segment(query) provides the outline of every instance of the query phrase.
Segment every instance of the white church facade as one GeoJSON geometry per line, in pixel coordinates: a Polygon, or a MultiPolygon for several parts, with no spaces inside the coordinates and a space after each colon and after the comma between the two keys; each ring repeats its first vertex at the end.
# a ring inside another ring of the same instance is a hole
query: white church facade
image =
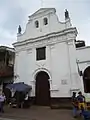
{"type": "Polygon", "coordinates": [[[86,95],[89,91],[90,93],[89,86],[87,89],[88,83],[90,86],[90,82],[86,83],[85,81],[89,75],[90,74],[84,72],[86,68],[90,69],[88,66],[89,66],[90,62],[90,55],[89,57],[90,51],[90,47],[86,47],[86,46],[76,48],[76,38],[78,33],[76,28],[72,26],[69,15],[68,11],[66,9],[65,16],[65,22],[60,22],[56,14],[56,12],[55,8],[41,8],[29,17],[28,23],[27,23],[25,32],[22,35],[20,26],[19,26],[17,38],[17,42],[13,44],[16,53],[15,57],[15,61],[14,74],[16,77],[15,82],[23,82],[32,86],[32,90],[30,94],[30,96],[34,99],[36,104],[39,105],[49,105],[51,101],[58,99],[69,99],[71,96],[73,91],[77,91],[75,92],[82,91],[84,94],[86,88],[86,95]],[[85,77],[82,75],[85,73],[85,77]]]}

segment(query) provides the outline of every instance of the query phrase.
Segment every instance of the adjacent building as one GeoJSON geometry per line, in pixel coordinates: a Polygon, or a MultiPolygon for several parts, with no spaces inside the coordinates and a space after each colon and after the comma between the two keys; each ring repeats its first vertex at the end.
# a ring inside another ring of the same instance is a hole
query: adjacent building
{"type": "Polygon", "coordinates": [[[0,46],[0,85],[3,85],[4,88],[6,85],[7,84],[13,82],[14,74],[14,65],[15,53],[14,48],[10,48],[5,46],[0,46]]]}

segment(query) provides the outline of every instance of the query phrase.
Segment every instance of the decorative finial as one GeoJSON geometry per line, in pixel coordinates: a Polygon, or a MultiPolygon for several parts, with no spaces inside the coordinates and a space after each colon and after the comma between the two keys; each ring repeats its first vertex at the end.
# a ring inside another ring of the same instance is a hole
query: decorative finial
{"type": "Polygon", "coordinates": [[[45,1],[41,0],[40,0],[41,2],[41,9],[43,6],[43,2],[45,1]]]}
{"type": "Polygon", "coordinates": [[[18,34],[21,34],[22,28],[21,30],[21,26],[19,24],[18,30],[18,34]]]}
{"type": "Polygon", "coordinates": [[[67,9],[65,9],[65,19],[69,19],[69,13],[67,9]]]}

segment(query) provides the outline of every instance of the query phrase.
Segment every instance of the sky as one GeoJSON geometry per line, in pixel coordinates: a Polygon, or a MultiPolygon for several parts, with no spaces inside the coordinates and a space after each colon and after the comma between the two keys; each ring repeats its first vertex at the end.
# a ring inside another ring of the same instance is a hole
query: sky
{"type": "Polygon", "coordinates": [[[16,42],[17,40],[17,29],[20,24],[21,26],[23,31],[25,31],[26,24],[28,21],[28,16],[35,12],[42,7],[46,8],[51,7],[52,7],[56,8],[57,14],[59,18],[59,21],[64,21],[64,12],[66,8],[69,12],[69,13],[73,26],[77,28],[78,32],[77,40],[85,40],[86,44],[86,45],[90,45],[90,0],[0,0],[0,45],[5,45],[11,47],[12,47],[12,43],[16,42]]]}

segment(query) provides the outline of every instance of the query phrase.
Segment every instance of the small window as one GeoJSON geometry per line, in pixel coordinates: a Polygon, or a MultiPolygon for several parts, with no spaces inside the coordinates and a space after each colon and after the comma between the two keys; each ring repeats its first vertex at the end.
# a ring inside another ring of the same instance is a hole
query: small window
{"type": "Polygon", "coordinates": [[[36,48],[36,60],[45,60],[46,58],[46,47],[41,47],[43,48],[36,48]]]}
{"type": "Polygon", "coordinates": [[[48,19],[46,18],[44,18],[44,25],[47,25],[48,23],[48,19]]]}
{"type": "Polygon", "coordinates": [[[37,21],[35,21],[35,27],[38,28],[39,26],[39,22],[37,21]]]}

